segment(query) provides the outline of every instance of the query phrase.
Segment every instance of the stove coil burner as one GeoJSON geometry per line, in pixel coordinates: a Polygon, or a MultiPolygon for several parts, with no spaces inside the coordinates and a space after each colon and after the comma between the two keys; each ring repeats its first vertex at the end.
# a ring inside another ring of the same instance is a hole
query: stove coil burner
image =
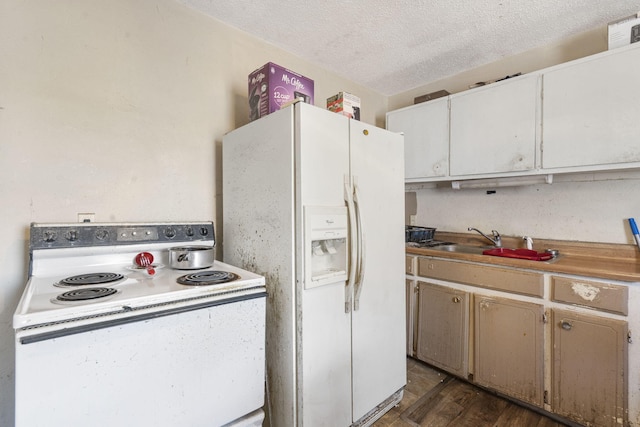
{"type": "Polygon", "coordinates": [[[106,297],[114,294],[118,291],[116,289],[104,287],[95,287],[93,288],[84,288],[76,289],[60,294],[55,298],[59,301],[83,301],[96,299],[106,297]]]}
{"type": "Polygon", "coordinates": [[[89,273],[85,274],[73,276],[60,280],[59,284],[63,286],[79,286],[96,285],[110,283],[118,281],[124,278],[123,274],[113,273],[89,273]]]}
{"type": "Polygon", "coordinates": [[[199,286],[204,286],[220,284],[236,280],[240,278],[239,276],[231,272],[217,271],[203,271],[185,275],[178,278],[177,282],[184,285],[199,286]]]}

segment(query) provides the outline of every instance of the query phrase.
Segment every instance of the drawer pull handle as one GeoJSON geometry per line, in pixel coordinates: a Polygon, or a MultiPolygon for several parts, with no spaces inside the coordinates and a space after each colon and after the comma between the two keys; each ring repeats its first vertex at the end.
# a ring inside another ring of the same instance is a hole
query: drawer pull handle
{"type": "Polygon", "coordinates": [[[461,302],[461,298],[457,296],[456,296],[452,298],[452,301],[455,303],[459,303],[461,302]]]}
{"type": "Polygon", "coordinates": [[[562,329],[567,330],[567,331],[572,329],[572,323],[568,322],[570,321],[564,321],[564,319],[561,323],[561,325],[562,329]]]}

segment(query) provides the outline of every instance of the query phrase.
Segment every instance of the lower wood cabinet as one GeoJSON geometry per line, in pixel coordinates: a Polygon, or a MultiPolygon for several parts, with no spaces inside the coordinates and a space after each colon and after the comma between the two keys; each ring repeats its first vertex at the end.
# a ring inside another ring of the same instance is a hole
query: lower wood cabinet
{"type": "Polygon", "coordinates": [[[553,359],[552,372],[553,396],[553,412],[566,417],[585,425],[602,427],[626,425],[627,413],[626,399],[627,381],[627,322],[603,317],[580,314],[563,310],[552,310],[553,359]]]}
{"type": "Polygon", "coordinates": [[[413,342],[408,354],[461,378],[589,427],[618,427],[632,425],[640,416],[634,405],[629,405],[629,392],[634,386],[629,380],[628,360],[631,311],[629,307],[629,286],[596,279],[549,274],[546,279],[541,273],[418,256],[407,263],[407,280],[408,336],[413,342]]]}
{"type": "Polygon", "coordinates": [[[418,326],[416,353],[417,358],[456,375],[467,378],[468,364],[469,293],[425,282],[418,281],[418,326]]]}
{"type": "Polygon", "coordinates": [[[543,369],[544,359],[544,306],[537,304],[502,298],[474,295],[475,344],[474,353],[474,381],[480,385],[490,388],[539,407],[543,407],[544,385],[543,369]]]}

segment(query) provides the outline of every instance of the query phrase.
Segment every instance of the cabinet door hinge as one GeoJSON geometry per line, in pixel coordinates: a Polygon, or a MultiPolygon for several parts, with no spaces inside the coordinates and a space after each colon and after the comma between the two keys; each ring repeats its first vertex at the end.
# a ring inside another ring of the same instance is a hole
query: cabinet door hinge
{"type": "Polygon", "coordinates": [[[543,395],[543,401],[545,404],[549,404],[548,390],[544,390],[543,395]]]}
{"type": "Polygon", "coordinates": [[[548,322],[548,315],[546,311],[545,311],[542,316],[542,320],[544,324],[547,324],[548,322]]]}
{"type": "Polygon", "coordinates": [[[628,330],[627,335],[627,339],[628,343],[632,343],[632,334],[631,330],[628,330]]]}

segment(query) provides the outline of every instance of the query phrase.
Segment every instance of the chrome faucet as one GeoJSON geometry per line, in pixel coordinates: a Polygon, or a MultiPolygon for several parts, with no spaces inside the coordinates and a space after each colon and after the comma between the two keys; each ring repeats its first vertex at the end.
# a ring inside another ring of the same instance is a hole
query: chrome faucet
{"type": "Polygon", "coordinates": [[[486,235],[482,232],[479,230],[475,228],[470,227],[469,226],[468,231],[475,231],[493,243],[498,248],[502,247],[501,237],[497,230],[492,230],[493,238],[486,235]]]}

